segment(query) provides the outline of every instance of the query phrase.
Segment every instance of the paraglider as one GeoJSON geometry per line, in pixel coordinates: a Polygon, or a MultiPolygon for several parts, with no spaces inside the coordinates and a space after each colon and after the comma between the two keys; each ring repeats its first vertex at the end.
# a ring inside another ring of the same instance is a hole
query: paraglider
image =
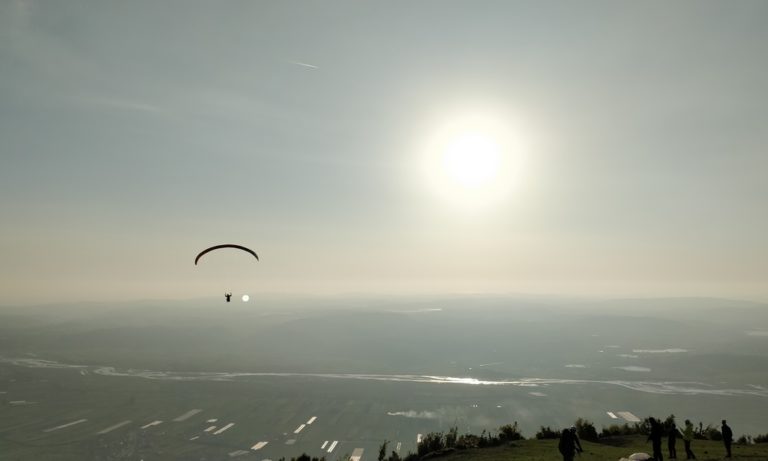
{"type": "MultiPolygon", "coordinates": [[[[241,250],[250,254],[258,261],[259,259],[258,255],[252,250],[246,247],[240,245],[234,244],[222,244],[220,245],[216,245],[205,249],[198,254],[195,259],[195,265],[197,265],[202,256],[212,251],[225,248],[232,248],[236,249],[241,250]]],[[[228,292],[224,295],[227,303],[231,302],[232,293],[228,292]]],[[[247,302],[249,298],[246,294],[243,297],[243,302],[247,302]]]]}
{"type": "Polygon", "coordinates": [[[232,244],[224,244],[220,245],[216,245],[208,248],[200,252],[195,259],[195,265],[197,265],[201,257],[207,253],[211,251],[223,248],[233,248],[241,250],[249,253],[254,256],[258,261],[259,259],[258,255],[252,250],[246,247],[240,245],[232,244]]]}

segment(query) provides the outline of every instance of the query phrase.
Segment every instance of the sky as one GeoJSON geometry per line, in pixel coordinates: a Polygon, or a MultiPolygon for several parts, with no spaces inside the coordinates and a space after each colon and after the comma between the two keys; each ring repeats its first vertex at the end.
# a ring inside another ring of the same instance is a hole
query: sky
{"type": "Polygon", "coordinates": [[[720,296],[768,300],[768,92],[767,29],[768,3],[759,1],[719,2],[574,2],[412,1],[47,2],[10,0],[0,5],[0,304],[220,297],[227,290],[239,294],[494,294],[527,293],[588,296],[720,296]],[[239,243],[259,252],[259,263],[233,250],[210,254],[195,267],[196,252],[218,243],[239,243]]]}

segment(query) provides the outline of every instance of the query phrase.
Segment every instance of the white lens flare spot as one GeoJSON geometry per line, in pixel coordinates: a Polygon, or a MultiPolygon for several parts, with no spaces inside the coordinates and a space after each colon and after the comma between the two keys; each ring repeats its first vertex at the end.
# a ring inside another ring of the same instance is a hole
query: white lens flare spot
{"type": "Polygon", "coordinates": [[[248,302],[250,298],[249,295],[245,294],[246,295],[243,295],[241,299],[242,299],[242,302],[248,302]]]}

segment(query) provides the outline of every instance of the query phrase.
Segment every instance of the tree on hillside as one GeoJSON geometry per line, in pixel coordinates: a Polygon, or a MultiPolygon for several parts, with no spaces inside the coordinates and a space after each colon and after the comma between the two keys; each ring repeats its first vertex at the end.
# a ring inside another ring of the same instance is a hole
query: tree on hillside
{"type": "Polygon", "coordinates": [[[549,426],[541,426],[539,431],[535,434],[535,438],[539,440],[546,439],[559,439],[561,435],[561,432],[553,429],[549,426]]]}
{"type": "Polygon", "coordinates": [[[445,435],[445,447],[450,448],[454,448],[458,439],[458,426],[452,426],[445,435]]]}
{"type": "Polygon", "coordinates": [[[424,436],[417,446],[417,453],[419,457],[422,457],[426,454],[441,450],[445,447],[443,440],[443,434],[439,432],[430,432],[424,436]]]}
{"type": "Polygon", "coordinates": [[[389,441],[385,440],[380,446],[379,448],[378,461],[384,461],[386,457],[386,452],[387,446],[389,443],[389,441]]]}
{"type": "Polygon", "coordinates": [[[598,441],[598,434],[595,427],[593,423],[587,420],[582,418],[578,418],[575,423],[576,431],[579,438],[583,440],[592,441],[598,441]]]}
{"type": "Polygon", "coordinates": [[[641,434],[642,432],[641,426],[639,423],[635,423],[632,425],[625,423],[621,425],[614,424],[607,427],[603,427],[599,437],[625,436],[641,434]]]}
{"type": "Polygon", "coordinates": [[[512,424],[507,424],[499,427],[499,439],[502,441],[510,441],[525,440],[519,429],[517,421],[512,424]]]}

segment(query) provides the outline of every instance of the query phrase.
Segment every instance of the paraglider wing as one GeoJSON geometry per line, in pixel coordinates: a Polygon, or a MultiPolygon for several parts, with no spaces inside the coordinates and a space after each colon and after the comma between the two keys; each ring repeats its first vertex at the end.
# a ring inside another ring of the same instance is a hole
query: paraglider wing
{"type": "Polygon", "coordinates": [[[652,458],[649,454],[645,453],[634,453],[630,455],[628,459],[632,461],[642,461],[651,460],[652,458]]]}
{"type": "Polygon", "coordinates": [[[251,254],[259,261],[259,256],[252,250],[246,247],[240,245],[232,244],[223,244],[221,245],[216,245],[208,248],[200,252],[195,259],[195,265],[197,265],[201,257],[207,253],[211,251],[223,248],[233,248],[245,251],[251,254]]]}

